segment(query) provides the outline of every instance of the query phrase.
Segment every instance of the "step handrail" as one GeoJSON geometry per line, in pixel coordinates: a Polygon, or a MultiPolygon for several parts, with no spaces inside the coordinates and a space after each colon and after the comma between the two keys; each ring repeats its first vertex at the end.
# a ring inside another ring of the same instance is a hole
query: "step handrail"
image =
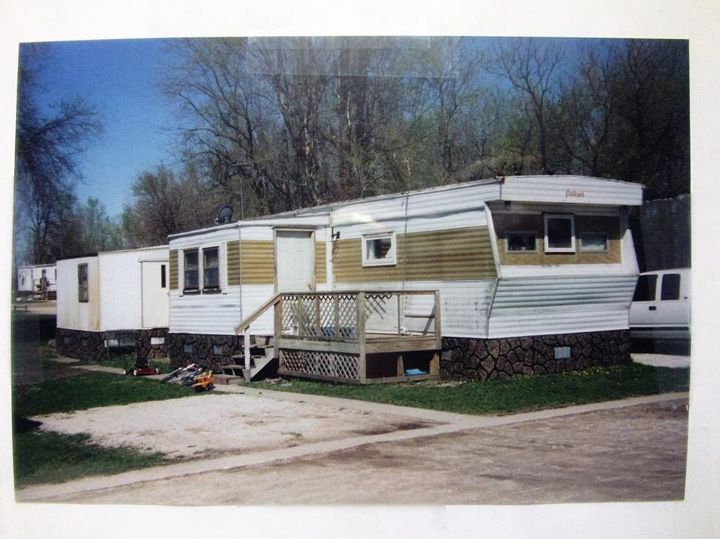
{"type": "Polygon", "coordinates": [[[254,321],[267,311],[268,309],[276,304],[282,295],[282,293],[277,293],[272,296],[249,316],[236,325],[234,329],[236,334],[244,333],[254,321]]]}

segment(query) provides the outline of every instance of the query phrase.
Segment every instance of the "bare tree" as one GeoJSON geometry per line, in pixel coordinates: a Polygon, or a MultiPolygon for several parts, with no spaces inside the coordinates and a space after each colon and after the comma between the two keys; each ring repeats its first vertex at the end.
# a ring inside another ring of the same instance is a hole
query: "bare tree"
{"type": "Polygon", "coordinates": [[[526,135],[535,139],[535,148],[539,162],[539,171],[545,174],[553,173],[552,159],[553,153],[552,121],[551,117],[559,81],[560,67],[563,60],[563,50],[553,44],[532,39],[518,39],[498,46],[495,72],[506,78],[515,90],[524,97],[526,104],[524,109],[531,122],[523,122],[535,132],[526,131],[526,135]]]}
{"type": "Polygon", "coordinates": [[[56,241],[66,237],[62,232],[74,202],[72,193],[75,182],[80,179],[77,157],[85,150],[88,142],[102,131],[97,110],[84,100],[78,97],[61,102],[49,113],[42,112],[37,105],[35,95],[38,90],[37,73],[41,66],[37,50],[24,48],[21,52],[19,78],[15,173],[15,227],[16,251],[19,250],[19,240],[27,229],[29,236],[29,262],[36,263],[52,262],[58,257],[66,254],[66,246],[56,241]]]}

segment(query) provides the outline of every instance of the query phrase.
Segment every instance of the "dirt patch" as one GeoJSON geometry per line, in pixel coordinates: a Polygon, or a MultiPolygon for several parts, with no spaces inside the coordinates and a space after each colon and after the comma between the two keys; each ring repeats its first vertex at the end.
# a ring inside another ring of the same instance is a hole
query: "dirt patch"
{"type": "Polygon", "coordinates": [[[366,429],[352,431],[356,434],[361,435],[374,435],[385,434],[390,432],[410,430],[425,428],[433,425],[433,423],[427,422],[403,422],[401,423],[394,423],[389,425],[366,429]]]}
{"type": "Polygon", "coordinates": [[[430,421],[408,422],[406,418],[373,414],[347,408],[341,410],[328,406],[298,402],[282,401],[240,394],[217,394],[196,398],[186,398],[98,408],[65,414],[51,414],[34,418],[43,422],[42,428],[68,434],[88,433],[96,443],[107,446],[129,446],[148,451],[159,451],[171,458],[200,457],[291,447],[307,443],[339,439],[350,436],[379,434],[434,425],[430,421]]]}

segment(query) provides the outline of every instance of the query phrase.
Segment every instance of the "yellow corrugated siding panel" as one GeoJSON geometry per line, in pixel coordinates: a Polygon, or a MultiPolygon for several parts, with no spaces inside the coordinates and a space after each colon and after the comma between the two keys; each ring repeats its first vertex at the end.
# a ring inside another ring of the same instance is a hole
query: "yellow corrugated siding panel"
{"type": "Polygon", "coordinates": [[[174,290],[178,289],[179,285],[178,264],[178,250],[171,250],[169,253],[169,289],[174,290]]]}
{"type": "Polygon", "coordinates": [[[315,242],[315,279],[317,284],[326,283],[327,279],[326,262],[326,244],[323,242],[315,242]]]}
{"type": "Polygon", "coordinates": [[[227,273],[228,285],[232,286],[241,284],[240,246],[240,241],[238,240],[227,242],[227,273]]]}
{"type": "Polygon", "coordinates": [[[274,254],[273,241],[267,240],[242,240],[240,248],[240,263],[242,279],[242,284],[274,284],[274,254]]]}
{"type": "Polygon", "coordinates": [[[340,240],[336,243],[334,255],[334,270],[337,283],[396,281],[405,280],[472,280],[494,278],[496,274],[491,245],[487,227],[473,227],[461,229],[440,230],[402,235],[397,235],[397,265],[391,266],[362,267],[361,239],[340,240]]]}

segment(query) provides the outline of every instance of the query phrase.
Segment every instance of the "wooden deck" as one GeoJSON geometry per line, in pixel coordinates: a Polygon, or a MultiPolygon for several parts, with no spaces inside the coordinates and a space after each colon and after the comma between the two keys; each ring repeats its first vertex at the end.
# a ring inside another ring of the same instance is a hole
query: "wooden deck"
{"type": "Polygon", "coordinates": [[[274,309],[274,347],[279,363],[278,373],[282,375],[339,382],[364,384],[418,379],[437,376],[439,372],[439,354],[441,349],[440,298],[437,290],[374,290],[370,291],[338,291],[277,293],[236,327],[236,332],[246,335],[246,358],[249,357],[250,326],[267,310],[274,309]]]}

